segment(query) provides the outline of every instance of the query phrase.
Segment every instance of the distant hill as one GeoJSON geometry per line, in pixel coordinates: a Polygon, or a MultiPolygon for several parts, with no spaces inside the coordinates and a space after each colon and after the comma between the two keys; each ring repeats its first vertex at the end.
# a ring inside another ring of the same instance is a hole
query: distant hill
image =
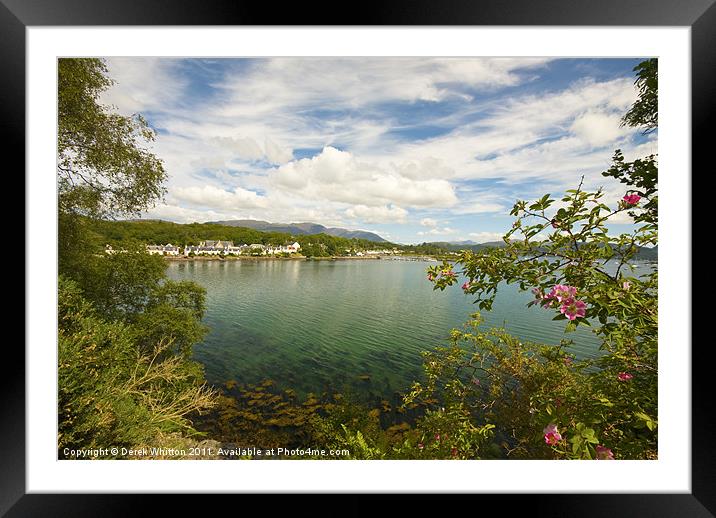
{"type": "MultiPolygon", "coordinates": [[[[478,244],[470,241],[461,241],[457,242],[436,242],[426,243],[426,244],[442,248],[449,251],[468,250],[477,251],[477,250],[490,247],[495,248],[500,248],[505,246],[504,241],[499,241],[487,242],[478,244]]],[[[652,248],[640,247],[633,259],[643,261],[658,261],[658,247],[656,246],[652,248]]]]}
{"type": "Polygon", "coordinates": [[[637,260],[654,261],[658,261],[658,245],[651,248],[641,247],[638,251],[635,257],[637,260]]]}
{"type": "Polygon", "coordinates": [[[260,220],[225,220],[223,221],[217,221],[207,222],[207,224],[215,224],[228,226],[249,228],[261,231],[289,233],[295,235],[313,235],[322,233],[337,237],[363,239],[376,242],[386,242],[388,241],[375,233],[358,230],[350,230],[342,228],[333,228],[314,223],[307,222],[299,223],[272,223],[260,220]]]}
{"type": "Polygon", "coordinates": [[[497,248],[504,247],[505,243],[502,241],[497,241],[481,243],[477,243],[473,241],[460,241],[458,242],[431,242],[426,244],[442,248],[449,251],[470,250],[476,251],[476,250],[484,248],[497,248]]]}

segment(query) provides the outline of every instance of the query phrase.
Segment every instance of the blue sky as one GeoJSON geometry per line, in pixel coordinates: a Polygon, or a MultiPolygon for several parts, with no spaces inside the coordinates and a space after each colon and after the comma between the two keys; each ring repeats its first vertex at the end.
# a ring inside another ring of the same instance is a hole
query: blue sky
{"type": "MultiPolygon", "coordinates": [[[[142,113],[159,133],[152,149],[164,162],[169,176],[166,199],[143,216],[184,223],[228,219],[259,219],[275,222],[309,222],[373,231],[396,243],[469,240],[480,242],[498,240],[511,226],[510,208],[517,199],[534,199],[548,192],[557,195],[577,185],[584,174],[586,188],[604,187],[607,203],[616,203],[624,193],[622,185],[599,174],[608,167],[614,150],[620,147],[629,159],[657,152],[656,133],[645,137],[634,129],[619,127],[620,118],[636,98],[633,68],[641,59],[453,58],[373,58],[166,59],[162,58],[107,58],[110,76],[117,82],[101,99],[124,113],[142,113]]],[[[615,234],[630,227],[625,218],[611,227],[615,234]]]]}

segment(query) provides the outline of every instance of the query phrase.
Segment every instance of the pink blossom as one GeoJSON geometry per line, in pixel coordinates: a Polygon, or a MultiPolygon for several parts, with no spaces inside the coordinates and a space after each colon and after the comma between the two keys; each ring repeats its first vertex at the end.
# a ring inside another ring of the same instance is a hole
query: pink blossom
{"type": "Polygon", "coordinates": [[[627,381],[633,378],[633,375],[629,373],[625,372],[619,372],[617,378],[621,381],[627,381]]]}
{"type": "Polygon", "coordinates": [[[573,361],[571,357],[564,357],[564,361],[563,359],[565,365],[570,366],[573,364],[573,361]]]}
{"type": "Polygon", "coordinates": [[[443,276],[452,278],[456,276],[455,272],[454,272],[451,270],[443,270],[441,273],[443,276]]]}
{"type": "Polygon", "coordinates": [[[551,423],[545,427],[543,431],[546,444],[552,445],[556,444],[563,439],[557,428],[557,424],[551,423]]]}
{"type": "Polygon", "coordinates": [[[435,440],[440,441],[440,435],[438,434],[435,435],[435,440]]]}
{"type": "Polygon", "coordinates": [[[631,283],[628,281],[624,281],[622,285],[623,290],[628,291],[631,287],[631,283]]]}
{"type": "Polygon", "coordinates": [[[427,278],[429,281],[433,281],[434,279],[434,278],[433,274],[429,274],[428,273],[427,278]]]}
{"type": "Polygon", "coordinates": [[[596,460],[614,460],[614,455],[611,449],[601,445],[597,445],[595,448],[596,456],[596,460]]]}
{"type": "Polygon", "coordinates": [[[636,194],[632,194],[630,195],[626,195],[623,197],[623,201],[628,205],[632,206],[637,205],[641,198],[642,197],[636,194]]]}
{"type": "Polygon", "coordinates": [[[548,295],[548,298],[556,298],[560,302],[564,302],[568,299],[572,299],[576,295],[577,289],[571,286],[558,284],[553,287],[551,291],[548,295]]]}
{"type": "Polygon", "coordinates": [[[422,450],[424,448],[424,444],[422,443],[418,443],[418,448],[422,450]]]}
{"type": "Polygon", "coordinates": [[[471,282],[470,281],[466,281],[462,286],[463,291],[467,291],[469,290],[471,286],[471,282]]]}
{"type": "Polygon", "coordinates": [[[581,318],[585,317],[586,313],[586,305],[584,302],[574,299],[569,299],[564,301],[559,311],[566,316],[570,320],[574,320],[577,318],[581,318]]]}

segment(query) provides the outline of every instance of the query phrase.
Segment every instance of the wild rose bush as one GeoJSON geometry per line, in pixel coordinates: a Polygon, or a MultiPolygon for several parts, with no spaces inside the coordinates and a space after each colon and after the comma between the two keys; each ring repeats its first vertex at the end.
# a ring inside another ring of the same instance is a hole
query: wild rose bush
{"type": "MultiPolygon", "coordinates": [[[[510,231],[504,236],[505,247],[462,252],[453,263],[447,262],[428,268],[427,279],[441,290],[460,283],[461,276],[467,278],[461,286],[481,310],[490,310],[501,283],[516,285],[521,291],[531,290],[535,298],[527,305],[553,312],[553,319],[565,321],[565,333],[585,324],[600,338],[602,354],[599,358],[578,360],[571,352],[572,341],[564,339],[560,344],[546,345],[526,343],[501,329],[481,330],[479,313],[466,325],[466,331],[453,331],[451,347],[438,349],[426,356],[427,383],[416,383],[406,401],[420,399],[440,405],[448,392],[450,405],[469,410],[471,422],[480,427],[494,424],[493,437],[503,456],[522,458],[584,458],[602,460],[656,458],[657,448],[657,396],[658,276],[656,270],[637,277],[630,266],[637,257],[638,248],[658,245],[658,216],[657,161],[654,155],[628,163],[619,149],[615,151],[612,166],[602,174],[624,184],[623,196],[611,206],[604,201],[604,190],[584,190],[584,176],[577,187],[557,199],[548,194],[533,202],[517,201],[510,214],[516,218],[510,231]],[[613,236],[606,225],[618,216],[635,222],[634,231],[613,236]],[[467,373],[480,383],[470,383],[467,373]]],[[[646,127],[645,133],[655,129],[656,107],[645,109],[642,100],[656,94],[656,60],[648,60],[636,67],[640,98],[622,120],[625,124],[646,127]]]]}

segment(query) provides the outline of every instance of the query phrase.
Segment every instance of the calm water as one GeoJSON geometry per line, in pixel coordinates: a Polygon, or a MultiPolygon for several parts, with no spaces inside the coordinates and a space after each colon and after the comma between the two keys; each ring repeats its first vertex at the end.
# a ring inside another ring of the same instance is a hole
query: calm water
{"type": "MultiPolygon", "coordinates": [[[[205,365],[207,379],[214,384],[236,379],[242,383],[254,383],[268,378],[304,394],[330,388],[387,397],[398,391],[405,391],[422,373],[420,352],[445,343],[451,329],[461,327],[470,313],[478,309],[458,287],[434,292],[424,273],[429,263],[379,260],[307,261],[267,261],[194,261],[169,263],[168,274],[171,279],[196,281],[207,289],[207,311],[204,321],[211,329],[204,342],[195,346],[195,358],[205,365]]],[[[553,312],[525,306],[534,296],[506,285],[499,292],[491,313],[483,313],[487,326],[505,325],[508,330],[526,340],[555,344],[564,337],[575,340],[573,351],[580,357],[597,355],[598,342],[587,327],[580,327],[575,333],[563,334],[564,322],[552,322],[553,312]]]]}

